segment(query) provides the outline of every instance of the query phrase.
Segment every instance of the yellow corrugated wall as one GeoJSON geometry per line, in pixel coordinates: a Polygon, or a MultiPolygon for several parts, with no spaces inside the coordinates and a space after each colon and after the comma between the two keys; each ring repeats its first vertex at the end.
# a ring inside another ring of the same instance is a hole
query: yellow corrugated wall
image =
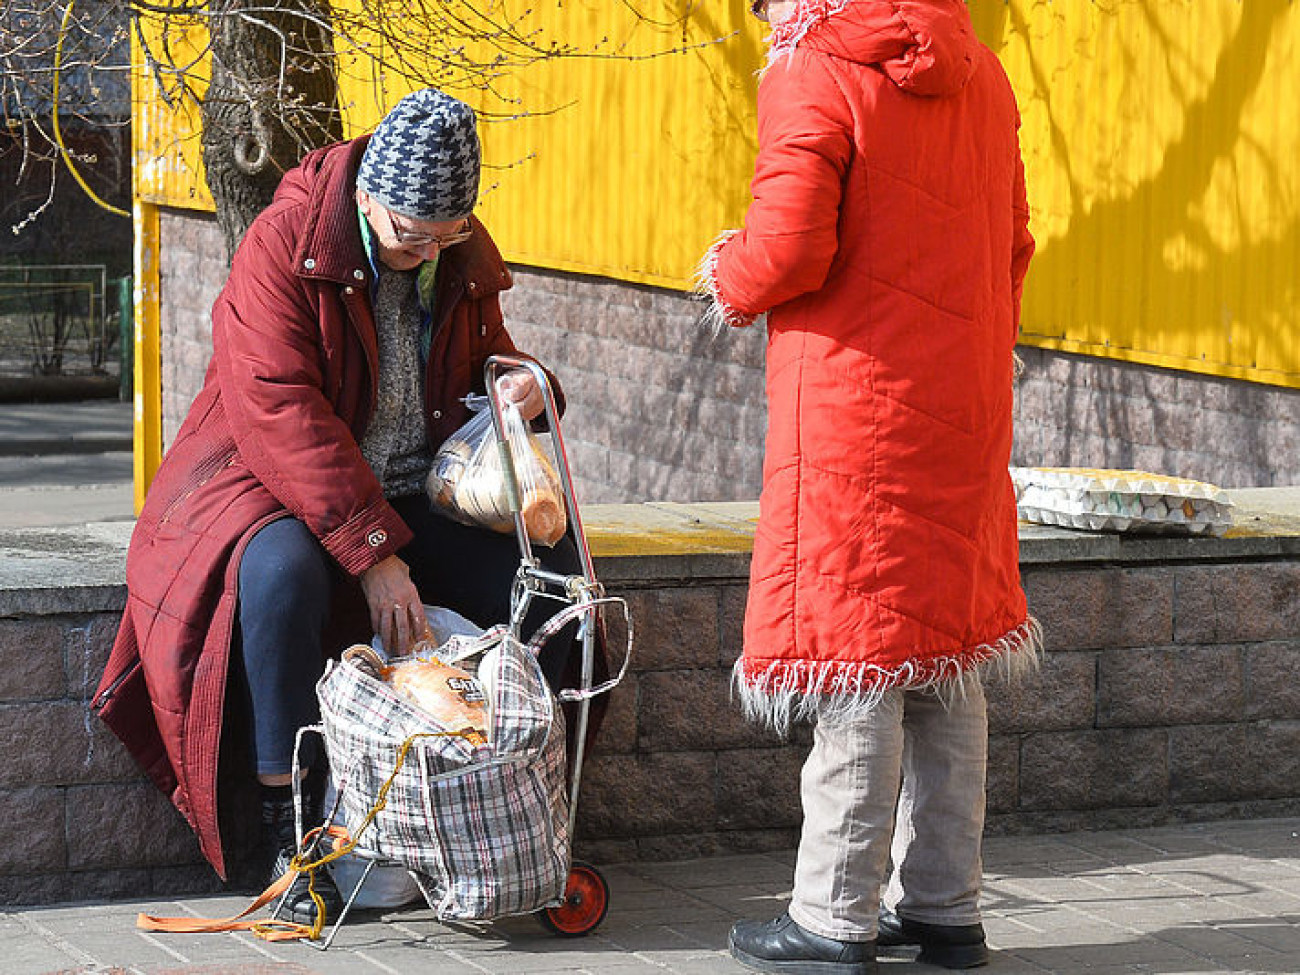
{"type": "MultiPolygon", "coordinates": [[[[1293,103],[1300,86],[1300,4],[1286,0],[970,0],[977,31],[1001,56],[1021,100],[1024,148],[1038,249],[1025,295],[1024,342],[1037,345],[1300,388],[1300,294],[1300,114],[1293,103]]],[[[518,105],[460,92],[482,110],[486,163],[482,211],[512,262],[687,289],[700,254],[717,233],[742,219],[753,155],[753,95],[762,54],[762,27],[746,15],[745,1],[642,0],[638,8],[663,23],[690,11],[685,30],[637,23],[626,4],[612,0],[548,0],[534,5],[533,21],[548,34],[598,56],[538,62],[500,87],[518,105]],[[684,46],[685,50],[635,61],[600,57],[620,44],[637,56],[684,46]]],[[[140,104],[139,196],[152,203],[210,207],[198,173],[192,116],[174,116],[153,100],[140,104]],[[161,149],[165,162],[148,162],[161,149]]],[[[350,132],[364,131],[407,88],[372,63],[351,62],[344,67],[343,98],[350,132]]]]}
{"type": "Polygon", "coordinates": [[[1031,344],[1300,388],[1300,293],[1300,109],[1300,4],[1283,0],[1112,0],[1105,2],[988,3],[974,5],[982,35],[1002,56],[1021,100],[1024,148],[1039,247],[1025,296],[1024,337],[1031,344]]]}

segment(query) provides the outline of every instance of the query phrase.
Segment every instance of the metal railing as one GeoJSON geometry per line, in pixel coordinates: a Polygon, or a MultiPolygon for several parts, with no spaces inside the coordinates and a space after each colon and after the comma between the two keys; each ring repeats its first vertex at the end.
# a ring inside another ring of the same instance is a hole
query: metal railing
{"type": "MultiPolygon", "coordinates": [[[[46,376],[117,375],[120,371],[120,318],[128,304],[109,292],[110,283],[106,266],[101,264],[0,265],[0,376],[46,376]]],[[[128,288],[129,279],[114,279],[113,284],[128,288]]]]}

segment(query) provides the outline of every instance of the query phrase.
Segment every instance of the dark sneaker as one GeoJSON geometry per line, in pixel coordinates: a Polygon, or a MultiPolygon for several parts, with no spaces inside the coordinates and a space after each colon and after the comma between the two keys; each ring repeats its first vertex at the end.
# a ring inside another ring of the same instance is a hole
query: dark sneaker
{"type": "MultiPolygon", "coordinates": [[[[327,868],[321,867],[314,871],[312,878],[305,872],[297,874],[275,915],[276,919],[292,921],[310,926],[315,922],[317,908],[309,889],[309,885],[321,899],[325,909],[324,924],[338,918],[342,910],[344,901],[327,868]]],[[[280,850],[275,863],[273,878],[277,878],[290,869],[290,863],[295,851],[290,848],[280,850]]]]}
{"type": "Polygon", "coordinates": [[[730,949],[732,956],[745,965],[758,971],[786,975],[876,975],[875,942],[846,942],[819,936],[802,928],[786,914],[770,922],[744,921],[734,924],[730,934],[730,949]]]}
{"type": "Polygon", "coordinates": [[[916,959],[920,963],[952,969],[967,969],[986,965],[990,959],[982,924],[964,925],[948,925],[930,924],[901,918],[884,908],[880,910],[877,943],[881,948],[906,947],[921,947],[916,959]]]}

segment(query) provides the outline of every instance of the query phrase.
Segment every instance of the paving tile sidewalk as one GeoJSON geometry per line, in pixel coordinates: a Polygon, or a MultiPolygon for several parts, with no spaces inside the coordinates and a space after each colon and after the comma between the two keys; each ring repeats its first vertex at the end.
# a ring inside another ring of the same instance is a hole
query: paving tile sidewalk
{"type": "MultiPolygon", "coordinates": [[[[209,896],[186,900],[103,903],[0,910],[0,971],[7,975],[344,975],[427,973],[434,975],[635,975],[724,975],[746,971],[725,953],[727,929],[736,917],[773,917],[782,910],[791,884],[793,853],[622,865],[603,868],[612,890],[609,918],[590,938],[567,940],[547,934],[532,917],[509,919],[477,930],[449,928],[436,922],[426,908],[371,914],[348,923],[327,953],[302,944],[267,944],[247,934],[171,935],[138,933],[133,924],[138,912],[216,917],[236,913],[248,903],[241,897],[209,896]]],[[[992,838],[986,845],[985,923],[994,952],[988,975],[1054,972],[1105,975],[1124,973],[1300,973],[1300,819],[1227,822],[1140,830],[992,838]]],[[[885,975],[942,972],[904,957],[881,960],[885,975]]]]}
{"type": "Polygon", "coordinates": [[[75,402],[33,403],[0,403],[0,456],[41,456],[78,453],[131,451],[133,434],[132,403],[106,399],[75,402]]]}
{"type": "Polygon", "coordinates": [[[131,520],[134,516],[132,433],[132,404],[109,399],[78,402],[36,403],[0,403],[0,530],[15,528],[38,528],[94,522],[131,520]]]}

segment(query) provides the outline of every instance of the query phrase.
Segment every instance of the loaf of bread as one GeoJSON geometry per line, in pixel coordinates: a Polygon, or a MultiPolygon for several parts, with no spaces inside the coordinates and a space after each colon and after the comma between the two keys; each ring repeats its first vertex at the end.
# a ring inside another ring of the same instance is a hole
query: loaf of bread
{"type": "Polygon", "coordinates": [[[476,679],[467,671],[432,658],[406,658],[386,668],[386,677],[396,691],[421,709],[441,728],[465,735],[473,744],[480,745],[487,742],[487,712],[483,694],[476,679]]]}
{"type": "Polygon", "coordinates": [[[537,543],[552,547],[564,534],[568,523],[563,505],[553,496],[538,492],[533,492],[526,495],[522,500],[521,506],[525,529],[530,539],[537,543]]]}
{"type": "MultiPolygon", "coordinates": [[[[452,437],[440,448],[428,481],[428,492],[432,503],[464,521],[504,533],[514,531],[514,519],[509,507],[504,475],[494,442],[479,446],[477,458],[473,444],[452,437]]],[[[566,512],[560,495],[559,480],[553,466],[532,437],[527,437],[529,458],[516,458],[517,473],[521,482],[521,513],[528,536],[535,543],[552,546],[563,536],[567,527],[566,512]]]]}

